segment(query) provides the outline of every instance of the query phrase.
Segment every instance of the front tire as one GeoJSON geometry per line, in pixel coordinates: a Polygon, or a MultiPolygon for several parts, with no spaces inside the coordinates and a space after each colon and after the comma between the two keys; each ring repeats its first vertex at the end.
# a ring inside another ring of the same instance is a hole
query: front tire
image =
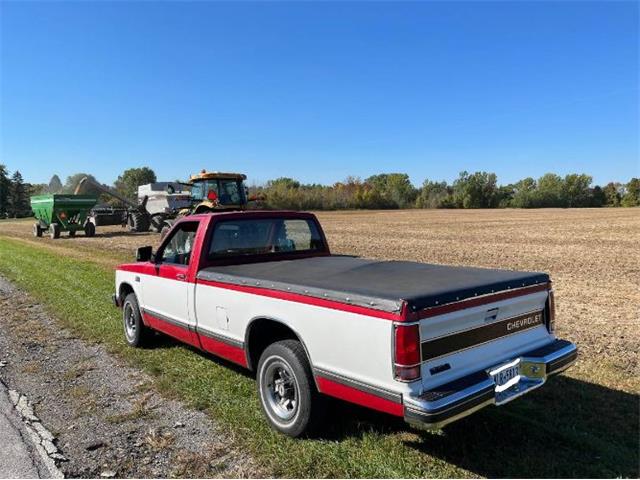
{"type": "Polygon", "coordinates": [[[133,347],[142,347],[148,344],[152,333],[149,328],[145,326],[142,320],[141,312],[137,300],[135,293],[130,293],[125,298],[122,309],[123,315],[123,323],[125,338],[128,344],[133,347]]]}
{"type": "Polygon", "coordinates": [[[41,228],[39,223],[35,223],[33,226],[33,235],[36,237],[42,237],[42,228],[41,228]]]}
{"type": "Polygon", "coordinates": [[[266,348],[259,361],[257,379],[261,406],[269,422],[274,428],[282,433],[291,437],[298,437],[313,430],[322,414],[322,400],[315,387],[309,363],[301,343],[295,340],[284,340],[275,343],[266,348]]]}
{"type": "Polygon", "coordinates": [[[162,214],[155,214],[150,217],[150,221],[151,229],[155,232],[160,234],[164,225],[164,215],[162,214]]]}
{"type": "Polygon", "coordinates": [[[50,238],[53,239],[58,239],[60,236],[61,230],[59,224],[55,223],[51,223],[49,227],[50,233],[50,238]]]}

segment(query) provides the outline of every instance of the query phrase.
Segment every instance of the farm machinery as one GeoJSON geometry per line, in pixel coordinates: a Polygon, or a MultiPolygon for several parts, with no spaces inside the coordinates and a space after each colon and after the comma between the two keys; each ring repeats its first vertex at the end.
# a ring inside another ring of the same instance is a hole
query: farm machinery
{"type": "MultiPolygon", "coordinates": [[[[245,183],[246,175],[237,173],[208,172],[203,169],[199,174],[191,175],[188,182],[174,182],[168,186],[167,193],[172,194],[176,192],[175,183],[190,188],[189,203],[181,208],[167,209],[163,212],[152,213],[151,222],[155,230],[160,231],[163,237],[171,227],[175,220],[188,215],[216,211],[245,210],[252,199],[248,199],[245,183]]],[[[142,185],[138,190],[139,198],[142,193],[146,193],[142,185]]]]}
{"type": "Polygon", "coordinates": [[[32,209],[37,220],[33,227],[34,236],[41,237],[43,233],[48,231],[52,239],[57,239],[62,232],[69,232],[69,236],[73,237],[78,230],[84,230],[85,235],[91,238],[95,233],[95,224],[89,221],[90,210],[97,204],[97,197],[92,195],[45,194],[31,197],[30,201],[32,209]]]}
{"type": "Polygon", "coordinates": [[[62,232],[68,232],[72,238],[78,230],[83,230],[87,238],[95,235],[96,227],[108,225],[119,225],[128,226],[130,232],[147,232],[150,227],[150,216],[146,208],[147,198],[137,205],[108,188],[99,184],[88,177],[84,177],[78,184],[73,194],[51,194],[32,196],[30,200],[32,209],[36,219],[33,229],[34,236],[40,237],[47,231],[52,239],[58,239],[62,232]],[[90,184],[95,191],[114,197],[125,205],[124,207],[98,206],[98,195],[80,194],[90,184]]]}
{"type": "Polygon", "coordinates": [[[176,220],[188,215],[214,211],[246,210],[250,202],[258,199],[249,199],[244,181],[247,175],[236,173],[208,172],[203,169],[200,173],[190,176],[188,182],[157,182],[138,187],[138,203],[134,203],[111,189],[98,183],[89,177],[82,178],[75,188],[74,194],[55,194],[43,195],[31,198],[31,205],[37,220],[34,226],[34,235],[39,236],[48,231],[52,238],[59,238],[61,232],[68,232],[71,237],[79,230],[84,230],[86,236],[93,236],[97,226],[118,225],[126,226],[132,232],[147,232],[150,228],[164,236],[176,220]],[[83,195],[89,186],[95,191],[112,197],[120,202],[122,206],[98,205],[98,195],[83,195]]]}
{"type": "Polygon", "coordinates": [[[84,177],[78,183],[74,192],[76,195],[83,191],[85,185],[89,185],[102,193],[112,197],[121,202],[124,206],[119,207],[109,206],[105,206],[93,207],[87,220],[97,226],[118,225],[127,226],[130,232],[145,232],[149,231],[150,225],[150,213],[146,210],[147,198],[143,198],[141,202],[137,204],[120,195],[107,187],[102,185],[88,177],[84,177]]]}

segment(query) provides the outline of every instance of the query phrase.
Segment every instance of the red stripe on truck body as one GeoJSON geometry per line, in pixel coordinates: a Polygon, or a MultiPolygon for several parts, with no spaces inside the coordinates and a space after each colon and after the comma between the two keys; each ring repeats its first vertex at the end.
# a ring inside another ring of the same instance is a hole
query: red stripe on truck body
{"type": "Polygon", "coordinates": [[[205,351],[230,361],[246,368],[247,364],[246,354],[244,349],[219,340],[211,338],[201,334],[198,335],[203,349],[205,351]]]}
{"type": "Polygon", "coordinates": [[[328,379],[319,375],[315,377],[319,391],[324,394],[369,408],[396,416],[404,417],[404,409],[402,404],[381,397],[328,379]]]}
{"type": "Polygon", "coordinates": [[[389,320],[394,321],[403,321],[403,317],[401,313],[388,312],[370,308],[329,300],[304,295],[265,288],[241,285],[237,285],[228,283],[197,279],[197,283],[203,285],[257,295],[288,301],[337,310],[389,320]]]}

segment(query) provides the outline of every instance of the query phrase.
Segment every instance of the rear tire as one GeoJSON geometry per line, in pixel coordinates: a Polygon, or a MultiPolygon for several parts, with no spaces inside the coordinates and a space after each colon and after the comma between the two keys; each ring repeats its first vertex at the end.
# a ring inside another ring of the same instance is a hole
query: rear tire
{"type": "Polygon", "coordinates": [[[296,340],[284,340],[275,343],[266,348],[260,358],[257,371],[258,389],[262,408],[271,426],[282,433],[291,437],[298,437],[311,431],[318,423],[322,416],[324,403],[316,389],[311,370],[302,344],[296,340]]]}
{"type": "Polygon", "coordinates": [[[51,223],[49,227],[51,240],[52,239],[58,239],[60,236],[60,228],[59,224],[55,223],[51,223]]]}
{"type": "Polygon", "coordinates": [[[33,235],[36,237],[42,237],[42,228],[41,228],[39,223],[35,223],[33,226],[33,235]]]}
{"type": "Polygon", "coordinates": [[[95,234],[95,226],[92,221],[88,221],[85,225],[84,228],[85,236],[88,237],[93,237],[95,234]]]}
{"type": "Polygon", "coordinates": [[[150,227],[150,219],[149,215],[139,211],[132,211],[129,216],[128,221],[128,227],[131,232],[148,232],[150,227]]]}
{"type": "Polygon", "coordinates": [[[148,345],[153,332],[147,327],[143,323],[140,309],[138,304],[136,294],[130,293],[125,298],[122,309],[123,315],[123,323],[125,339],[130,346],[139,348],[148,345]]]}

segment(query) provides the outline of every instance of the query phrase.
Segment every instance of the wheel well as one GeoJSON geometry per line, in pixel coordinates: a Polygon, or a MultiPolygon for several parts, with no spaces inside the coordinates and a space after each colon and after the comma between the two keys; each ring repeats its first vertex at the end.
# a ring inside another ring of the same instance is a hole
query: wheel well
{"type": "Polygon", "coordinates": [[[120,301],[123,302],[127,295],[134,292],[133,288],[128,283],[124,283],[120,286],[118,294],[120,301]]]}
{"type": "MultiPolygon", "coordinates": [[[[301,342],[306,351],[304,344],[297,334],[288,326],[278,321],[266,318],[260,318],[255,320],[249,325],[245,344],[246,345],[248,367],[251,371],[256,369],[261,355],[268,346],[280,340],[293,339],[301,342]]],[[[307,358],[310,364],[310,360],[307,353],[307,358]]]]}

